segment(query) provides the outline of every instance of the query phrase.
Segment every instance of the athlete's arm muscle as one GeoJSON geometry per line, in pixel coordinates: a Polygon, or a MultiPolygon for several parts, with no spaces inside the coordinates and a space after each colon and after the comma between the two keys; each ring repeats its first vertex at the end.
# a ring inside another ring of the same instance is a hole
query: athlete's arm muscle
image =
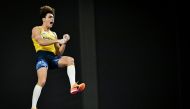
{"type": "Polygon", "coordinates": [[[39,44],[39,45],[43,46],[52,45],[50,44],[60,43],[60,40],[54,39],[56,40],[46,40],[41,37],[39,29],[36,27],[35,26],[32,30],[32,36],[39,44]]]}

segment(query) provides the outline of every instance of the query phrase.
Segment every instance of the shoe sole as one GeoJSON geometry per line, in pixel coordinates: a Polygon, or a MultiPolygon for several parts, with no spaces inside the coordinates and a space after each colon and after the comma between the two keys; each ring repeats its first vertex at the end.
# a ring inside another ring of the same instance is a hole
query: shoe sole
{"type": "Polygon", "coordinates": [[[69,93],[73,94],[76,94],[78,91],[78,89],[74,90],[71,92],[69,93]]]}
{"type": "Polygon", "coordinates": [[[69,93],[74,94],[72,95],[79,93],[77,92],[82,92],[85,88],[85,84],[83,83],[82,82],[79,86],[78,90],[74,90],[71,92],[69,93]]]}

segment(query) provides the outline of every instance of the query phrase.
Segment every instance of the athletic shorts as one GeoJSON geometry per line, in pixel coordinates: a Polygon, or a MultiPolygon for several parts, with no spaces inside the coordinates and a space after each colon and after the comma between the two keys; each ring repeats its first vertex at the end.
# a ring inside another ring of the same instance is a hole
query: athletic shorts
{"type": "Polygon", "coordinates": [[[36,57],[37,55],[36,60],[36,70],[37,70],[43,67],[47,67],[49,69],[54,69],[58,68],[58,62],[61,57],[62,56],[57,56],[53,53],[48,51],[38,51],[36,57]]]}

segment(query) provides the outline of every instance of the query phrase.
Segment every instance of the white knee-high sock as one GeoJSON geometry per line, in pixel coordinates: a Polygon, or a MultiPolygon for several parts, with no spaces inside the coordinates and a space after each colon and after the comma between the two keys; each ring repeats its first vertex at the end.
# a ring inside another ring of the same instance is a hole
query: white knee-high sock
{"type": "Polygon", "coordinates": [[[37,103],[41,93],[42,87],[38,85],[35,85],[33,92],[32,101],[32,107],[36,108],[37,103]]]}
{"type": "Polygon", "coordinates": [[[72,87],[72,85],[76,83],[75,80],[75,65],[71,65],[67,66],[67,75],[68,75],[71,87],[72,87]]]}

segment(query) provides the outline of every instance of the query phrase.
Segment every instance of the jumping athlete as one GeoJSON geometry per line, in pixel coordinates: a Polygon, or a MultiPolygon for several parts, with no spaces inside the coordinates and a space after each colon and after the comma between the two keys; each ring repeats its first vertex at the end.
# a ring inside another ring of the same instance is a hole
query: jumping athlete
{"type": "Polygon", "coordinates": [[[66,43],[70,40],[70,36],[68,34],[64,34],[62,39],[58,39],[56,33],[52,31],[51,30],[52,27],[54,23],[55,9],[49,6],[42,6],[40,9],[40,16],[42,20],[42,25],[40,26],[35,26],[32,30],[32,39],[34,47],[35,47],[37,59],[36,60],[36,67],[38,80],[36,85],[35,86],[33,91],[32,102],[32,109],[37,109],[37,103],[41,93],[41,91],[46,82],[48,69],[64,68],[67,67],[67,74],[69,79],[70,85],[70,93],[72,94],[76,94],[83,91],[85,88],[85,83],[78,84],[75,80],[75,67],[74,58],[69,56],[62,56],[66,46],[66,43]]]}

